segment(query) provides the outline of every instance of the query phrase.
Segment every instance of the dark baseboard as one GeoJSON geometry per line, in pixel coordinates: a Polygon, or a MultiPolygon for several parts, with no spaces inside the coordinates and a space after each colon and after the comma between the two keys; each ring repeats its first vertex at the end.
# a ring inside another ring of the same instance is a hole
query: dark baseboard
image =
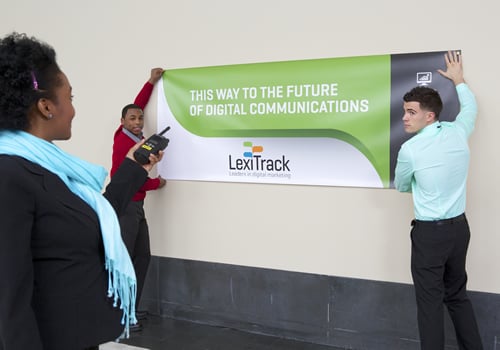
{"type": "MultiPolygon", "coordinates": [[[[160,257],[153,257],[150,266],[141,302],[141,308],[147,308],[152,314],[195,322],[238,329],[244,331],[351,349],[410,350],[419,349],[415,299],[412,285],[269,269],[160,257]]],[[[498,317],[500,313],[500,295],[480,292],[469,292],[477,317],[485,349],[496,349],[500,344],[500,327],[498,317]]],[[[457,349],[453,327],[447,315],[446,321],[447,349],[457,349]]]]}

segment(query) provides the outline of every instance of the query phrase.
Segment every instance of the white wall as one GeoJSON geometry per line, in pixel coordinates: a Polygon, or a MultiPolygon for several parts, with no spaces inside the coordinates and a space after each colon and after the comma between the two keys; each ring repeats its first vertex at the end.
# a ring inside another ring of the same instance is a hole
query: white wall
{"type": "MultiPolygon", "coordinates": [[[[468,193],[468,214],[473,234],[468,259],[469,289],[500,294],[500,259],[496,251],[500,248],[497,219],[500,215],[497,146],[500,112],[498,89],[500,47],[498,41],[500,30],[493,1],[430,1],[408,2],[393,0],[372,1],[294,0],[152,0],[148,1],[90,0],[82,2],[63,0],[1,0],[0,36],[15,30],[34,35],[48,42],[57,49],[60,64],[73,85],[77,115],[74,121],[72,141],[60,144],[65,150],[110,168],[112,135],[119,122],[121,107],[132,100],[149,75],[150,67],[161,66],[167,69],[258,62],[459,49],[463,49],[466,78],[477,96],[480,112],[476,130],[471,141],[472,157],[468,193]]],[[[170,181],[166,188],[149,194],[146,207],[151,233],[152,250],[155,255],[396,282],[410,283],[409,264],[409,223],[412,217],[411,197],[392,190],[328,187],[170,181]]],[[[148,133],[155,130],[155,102],[146,109],[148,133]]]]}

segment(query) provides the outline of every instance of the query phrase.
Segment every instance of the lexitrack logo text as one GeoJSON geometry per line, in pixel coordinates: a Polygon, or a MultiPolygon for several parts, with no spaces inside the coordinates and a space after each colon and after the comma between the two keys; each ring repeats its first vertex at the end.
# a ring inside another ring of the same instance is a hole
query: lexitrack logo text
{"type": "MultiPolygon", "coordinates": [[[[285,155],[277,158],[267,158],[263,155],[264,149],[262,145],[253,145],[252,142],[247,141],[243,143],[244,149],[241,157],[234,157],[230,154],[228,158],[229,164],[229,170],[234,171],[244,171],[249,172],[253,171],[264,172],[278,172],[282,173],[286,172],[290,172],[289,159],[287,159],[285,155]]],[[[246,175],[252,175],[251,173],[246,175]]]]}

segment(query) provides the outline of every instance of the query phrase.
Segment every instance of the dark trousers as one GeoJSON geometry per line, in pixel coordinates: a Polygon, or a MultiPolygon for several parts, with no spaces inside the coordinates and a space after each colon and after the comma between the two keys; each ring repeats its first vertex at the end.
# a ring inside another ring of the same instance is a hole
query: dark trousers
{"type": "Polygon", "coordinates": [[[135,270],[137,281],[137,294],[136,307],[137,307],[141,297],[147,272],[151,257],[150,246],[149,231],[143,207],[143,201],[132,201],[128,206],[125,213],[119,218],[122,235],[123,240],[128,250],[135,270]]]}
{"type": "Polygon", "coordinates": [[[411,239],[412,243],[411,268],[416,294],[418,323],[422,350],[443,350],[445,345],[444,328],[444,304],[446,305],[455,329],[459,350],[479,350],[483,348],[472,306],[466,291],[467,276],[465,268],[467,251],[470,238],[470,230],[465,214],[453,219],[434,221],[412,221],[411,239]]]}

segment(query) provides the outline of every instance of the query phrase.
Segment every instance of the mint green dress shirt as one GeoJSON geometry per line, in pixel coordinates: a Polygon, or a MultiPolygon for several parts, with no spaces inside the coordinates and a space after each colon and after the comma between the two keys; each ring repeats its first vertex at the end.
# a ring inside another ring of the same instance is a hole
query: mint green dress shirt
{"type": "Polygon", "coordinates": [[[469,162],[469,155],[468,139],[474,128],[477,112],[477,104],[473,93],[466,84],[462,83],[456,86],[460,107],[460,111],[454,122],[441,122],[437,121],[421,130],[401,146],[397,160],[394,183],[397,190],[403,192],[413,192],[415,218],[419,220],[437,220],[455,217],[465,212],[466,200],[466,185],[469,162]]]}

